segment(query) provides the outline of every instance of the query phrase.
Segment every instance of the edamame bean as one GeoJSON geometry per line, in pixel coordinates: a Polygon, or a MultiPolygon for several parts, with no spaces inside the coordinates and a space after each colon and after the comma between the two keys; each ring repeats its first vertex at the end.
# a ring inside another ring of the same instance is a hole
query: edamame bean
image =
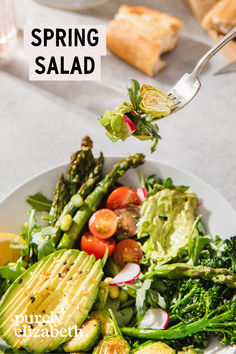
{"type": "Polygon", "coordinates": [[[72,216],[69,214],[67,214],[63,216],[61,220],[60,225],[61,230],[66,232],[67,231],[70,229],[72,222],[72,216]]]}

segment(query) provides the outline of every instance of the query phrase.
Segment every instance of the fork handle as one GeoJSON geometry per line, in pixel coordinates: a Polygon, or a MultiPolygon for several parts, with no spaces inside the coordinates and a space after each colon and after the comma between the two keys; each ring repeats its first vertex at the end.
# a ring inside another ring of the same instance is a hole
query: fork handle
{"type": "Polygon", "coordinates": [[[200,59],[190,75],[192,76],[193,80],[197,80],[200,73],[203,68],[212,57],[228,42],[233,38],[236,36],[236,27],[233,28],[233,29],[218,42],[217,42],[215,46],[214,46],[200,59]]]}

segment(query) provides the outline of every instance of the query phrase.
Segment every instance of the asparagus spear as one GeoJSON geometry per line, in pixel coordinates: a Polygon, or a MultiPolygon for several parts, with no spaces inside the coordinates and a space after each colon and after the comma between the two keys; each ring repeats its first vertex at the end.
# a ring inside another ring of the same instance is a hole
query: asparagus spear
{"type": "Polygon", "coordinates": [[[49,212],[50,218],[50,225],[55,225],[57,219],[61,213],[64,207],[68,202],[70,198],[70,192],[68,186],[68,184],[64,177],[64,175],[62,175],[56,186],[54,193],[51,207],[49,212]]]}
{"type": "Polygon", "coordinates": [[[87,222],[89,218],[98,207],[102,200],[109,190],[112,185],[117,181],[119,177],[123,176],[126,171],[131,168],[135,168],[144,162],[144,154],[134,154],[136,155],[130,156],[114,165],[113,169],[102,179],[92,193],[88,195],[83,204],[79,209],[75,215],[73,219],[72,225],[68,233],[64,233],[59,244],[57,248],[61,249],[68,248],[66,249],[72,248],[81,232],[83,228],[87,222]]]}
{"type": "Polygon", "coordinates": [[[82,202],[93,189],[96,183],[100,180],[102,172],[104,162],[104,158],[102,152],[97,160],[96,164],[94,168],[90,173],[86,182],[81,185],[81,186],[75,195],[70,200],[64,208],[61,214],[57,220],[54,229],[54,233],[53,242],[56,247],[63,232],[62,231],[60,227],[60,225],[61,221],[64,216],[69,214],[73,217],[76,212],[77,211],[79,206],[74,201],[74,200],[77,196],[81,198],[82,202]]]}
{"type": "Polygon", "coordinates": [[[88,175],[94,166],[95,162],[92,152],[92,140],[87,136],[82,139],[81,149],[72,155],[70,164],[68,168],[67,175],[67,179],[62,176],[57,185],[54,194],[53,199],[52,206],[49,213],[50,217],[50,225],[54,226],[64,207],[69,202],[70,198],[85,181],[88,177],[88,175]]]}
{"type": "Polygon", "coordinates": [[[67,179],[69,182],[70,192],[71,196],[75,194],[81,185],[87,178],[90,172],[94,167],[95,163],[95,161],[94,157],[92,153],[92,148],[93,144],[91,139],[87,136],[82,139],[81,148],[82,149],[76,152],[71,155],[71,160],[70,165],[67,172],[67,179]]]}
{"type": "Polygon", "coordinates": [[[94,168],[90,173],[86,181],[81,186],[78,193],[80,194],[83,199],[91,192],[96,182],[101,178],[103,166],[104,164],[104,158],[102,153],[101,152],[99,157],[100,158],[98,158],[94,168]]]}
{"type": "Polygon", "coordinates": [[[142,278],[143,280],[153,278],[154,276],[164,278],[173,279],[177,279],[185,277],[196,278],[194,277],[199,277],[205,280],[208,280],[220,284],[224,284],[230,288],[236,288],[236,276],[228,270],[224,268],[213,268],[201,265],[197,266],[192,266],[186,263],[178,263],[174,264],[170,264],[158,266],[154,271],[145,274],[142,278]]]}

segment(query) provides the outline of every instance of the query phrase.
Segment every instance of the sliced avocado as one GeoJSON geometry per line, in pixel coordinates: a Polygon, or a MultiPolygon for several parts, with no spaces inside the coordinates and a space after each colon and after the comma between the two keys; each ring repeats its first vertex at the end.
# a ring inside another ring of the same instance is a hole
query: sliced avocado
{"type": "Polygon", "coordinates": [[[93,306],[93,310],[103,310],[105,306],[107,300],[109,289],[109,284],[103,281],[102,280],[99,284],[98,292],[96,300],[93,306]]]}
{"type": "Polygon", "coordinates": [[[85,320],[96,298],[98,290],[98,285],[103,275],[102,269],[103,265],[101,260],[96,260],[95,256],[88,256],[87,253],[76,250],[61,250],[53,253],[36,263],[24,272],[21,276],[17,278],[4,295],[0,303],[0,334],[5,341],[14,349],[24,348],[31,352],[43,352],[55,350],[62,343],[68,340],[75,332],[75,325],[79,328],[85,320]],[[15,315],[19,320],[17,324],[15,315]]]}
{"type": "Polygon", "coordinates": [[[127,341],[122,337],[118,335],[111,335],[113,336],[108,336],[103,338],[98,344],[96,348],[94,350],[93,354],[105,354],[103,353],[110,354],[126,354],[130,353],[130,347],[127,341]]]}
{"type": "Polygon", "coordinates": [[[103,336],[107,336],[111,335],[115,333],[115,328],[113,322],[110,317],[107,311],[103,310],[104,311],[95,311],[90,314],[90,319],[94,319],[98,320],[101,324],[102,328],[102,332],[103,336]]]}
{"type": "Polygon", "coordinates": [[[165,343],[161,342],[153,342],[155,343],[150,343],[146,345],[144,345],[133,351],[131,352],[134,354],[174,354],[176,353],[175,350],[170,347],[165,343]]]}
{"type": "Polygon", "coordinates": [[[99,321],[95,319],[90,319],[92,320],[87,320],[78,331],[76,336],[74,337],[64,344],[63,348],[65,352],[80,351],[88,351],[94,347],[97,343],[102,333],[101,323],[99,321]]]}

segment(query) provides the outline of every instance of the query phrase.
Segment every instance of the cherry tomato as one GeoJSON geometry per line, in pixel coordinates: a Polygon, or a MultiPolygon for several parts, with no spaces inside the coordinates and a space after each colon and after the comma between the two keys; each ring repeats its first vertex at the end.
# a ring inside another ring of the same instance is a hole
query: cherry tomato
{"type": "Polygon", "coordinates": [[[135,241],[131,239],[126,239],[121,241],[120,241],[115,248],[114,255],[114,259],[117,264],[121,267],[123,267],[128,263],[139,263],[142,258],[143,254],[140,245],[135,241]]]}
{"type": "Polygon", "coordinates": [[[97,238],[106,239],[110,237],[114,234],[115,234],[117,227],[117,217],[115,213],[112,210],[108,209],[100,209],[92,215],[89,221],[89,229],[92,234],[97,238]]]}
{"type": "Polygon", "coordinates": [[[115,189],[109,196],[107,200],[107,208],[112,210],[120,208],[124,208],[131,205],[139,205],[140,203],[140,199],[136,192],[136,191],[131,188],[123,186],[115,189]]]}
{"type": "Polygon", "coordinates": [[[137,206],[128,206],[130,207],[114,210],[114,211],[117,216],[118,225],[116,234],[119,235],[124,235],[130,237],[136,235],[137,231],[137,224],[140,217],[140,208],[137,206]]]}
{"type": "Polygon", "coordinates": [[[97,259],[99,258],[102,259],[105,253],[107,246],[109,251],[108,256],[109,257],[111,256],[114,250],[116,245],[115,241],[112,237],[108,240],[100,239],[95,237],[91,234],[88,232],[82,236],[81,241],[81,250],[87,252],[89,255],[94,254],[97,259]]]}

